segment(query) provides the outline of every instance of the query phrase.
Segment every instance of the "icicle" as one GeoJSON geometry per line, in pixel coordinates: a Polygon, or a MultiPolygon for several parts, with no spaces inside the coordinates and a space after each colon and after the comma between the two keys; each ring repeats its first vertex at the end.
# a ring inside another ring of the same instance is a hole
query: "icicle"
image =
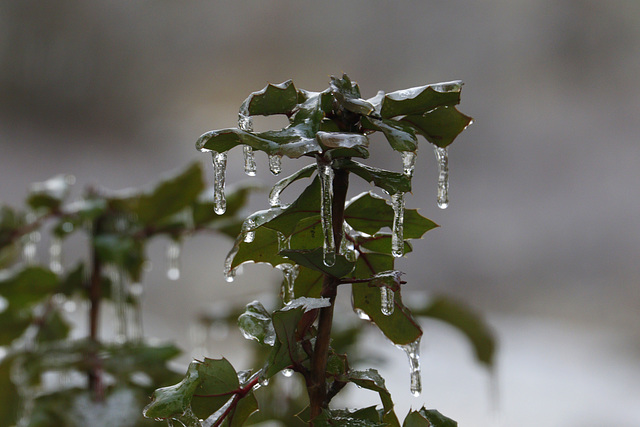
{"type": "Polygon", "coordinates": [[[438,176],[438,200],[437,198],[438,207],[442,209],[447,209],[449,202],[448,196],[449,182],[448,155],[447,149],[435,146],[434,150],[438,164],[439,175],[438,176]]]}
{"type": "Polygon", "coordinates": [[[333,197],[333,185],[334,173],[331,164],[320,162],[318,164],[318,172],[321,182],[321,220],[324,238],[323,247],[323,261],[326,266],[333,266],[335,262],[336,250],[333,229],[333,217],[332,213],[333,197]]]}
{"type": "Polygon", "coordinates": [[[282,156],[280,155],[269,155],[268,158],[270,171],[275,175],[279,175],[277,174],[281,173],[282,167],[282,156]]]}
{"type": "Polygon", "coordinates": [[[339,252],[342,255],[350,262],[355,262],[357,259],[357,254],[355,250],[355,246],[351,240],[346,237],[349,233],[349,229],[353,230],[345,223],[343,227],[343,237],[341,240],[339,252]]]}
{"type": "Polygon", "coordinates": [[[410,392],[417,398],[422,392],[421,380],[420,359],[420,337],[413,342],[406,345],[397,346],[407,354],[409,360],[410,370],[410,392]]]}
{"type": "MultiPolygon", "coordinates": [[[[243,145],[244,164],[244,168],[245,172],[248,176],[256,176],[256,169],[255,154],[252,147],[248,145],[243,145]]],[[[248,132],[253,132],[253,122],[251,117],[246,113],[241,111],[239,114],[238,125],[239,129],[248,132]]]]}
{"type": "Polygon", "coordinates": [[[412,177],[414,172],[417,154],[414,152],[407,151],[403,151],[402,153],[403,173],[410,178],[412,177]]]}
{"type": "Polygon", "coordinates": [[[140,283],[134,283],[130,285],[128,290],[129,294],[136,303],[131,304],[132,315],[131,336],[134,341],[142,341],[144,334],[142,312],[141,304],[144,291],[143,285],[140,283]]]}
{"type": "Polygon", "coordinates": [[[392,315],[394,311],[395,301],[394,291],[386,286],[380,286],[381,300],[381,311],[384,315],[388,316],[392,315]]]}
{"type": "Polygon", "coordinates": [[[225,186],[226,167],[227,159],[227,152],[219,153],[212,150],[212,154],[214,169],[214,210],[218,215],[222,215],[226,211],[225,186]]]}
{"type": "Polygon", "coordinates": [[[127,301],[126,282],[123,273],[120,268],[114,265],[109,265],[105,267],[106,273],[111,283],[111,294],[116,314],[115,329],[115,340],[119,343],[124,343],[127,339],[127,318],[126,299],[127,301]]]}
{"type": "Polygon", "coordinates": [[[404,213],[404,192],[397,192],[391,196],[392,200],[392,207],[394,212],[394,216],[392,234],[392,255],[395,257],[402,257],[404,254],[404,240],[403,235],[404,213]]]}
{"type": "Polygon", "coordinates": [[[181,249],[180,242],[176,241],[171,241],[168,245],[166,250],[167,264],[167,276],[169,279],[174,281],[179,279],[181,274],[180,269],[180,257],[181,249]]]}
{"type": "Polygon", "coordinates": [[[233,260],[238,250],[235,246],[234,249],[230,252],[225,260],[224,267],[224,277],[227,282],[233,282],[236,275],[236,269],[232,268],[233,260]]]}
{"type": "Polygon", "coordinates": [[[32,265],[37,263],[37,245],[41,238],[41,233],[38,231],[33,231],[25,236],[24,241],[22,252],[22,258],[24,263],[28,265],[32,265]]]}
{"type": "Polygon", "coordinates": [[[49,267],[54,273],[59,274],[63,273],[64,271],[62,264],[62,241],[60,237],[52,236],[49,251],[50,259],[49,263],[49,267]]]}
{"type": "Polygon", "coordinates": [[[256,227],[255,221],[250,217],[244,221],[242,228],[242,232],[244,236],[243,239],[245,243],[252,243],[255,237],[255,231],[253,231],[256,227]]]}
{"type": "Polygon", "coordinates": [[[283,298],[283,303],[288,304],[295,298],[294,291],[294,284],[297,277],[299,273],[299,267],[296,265],[287,263],[283,263],[275,267],[283,272],[284,279],[282,292],[283,298]]]}

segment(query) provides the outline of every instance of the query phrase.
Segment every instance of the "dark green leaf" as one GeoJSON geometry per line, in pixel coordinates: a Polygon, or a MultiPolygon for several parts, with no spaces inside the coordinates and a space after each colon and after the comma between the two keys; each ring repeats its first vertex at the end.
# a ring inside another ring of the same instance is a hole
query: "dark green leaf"
{"type": "Polygon", "coordinates": [[[344,409],[324,409],[320,415],[313,419],[313,427],[330,427],[334,426],[355,427],[381,427],[389,425],[380,421],[378,416],[376,420],[372,420],[372,413],[371,408],[365,408],[360,410],[352,411],[344,409]]]}
{"type": "Polygon", "coordinates": [[[362,124],[364,128],[377,131],[382,131],[392,148],[397,151],[416,151],[418,142],[413,128],[409,125],[394,120],[382,119],[378,119],[370,117],[363,117],[362,124]]]}
{"type": "MultiPolygon", "coordinates": [[[[413,342],[422,335],[422,330],[408,309],[403,305],[400,291],[394,292],[395,308],[391,315],[384,315],[381,310],[381,304],[380,289],[369,285],[369,283],[355,283],[352,285],[353,307],[362,310],[394,344],[405,345],[413,342]]],[[[367,279],[381,272],[393,270],[394,258],[389,255],[377,254],[373,253],[369,254],[365,253],[360,255],[352,276],[357,279],[367,279]]]]}
{"type": "Polygon", "coordinates": [[[234,392],[238,390],[240,386],[237,373],[231,364],[225,359],[210,359],[206,358],[198,367],[198,371],[202,379],[197,386],[194,392],[191,406],[195,415],[202,419],[206,418],[224,405],[234,392]]]}
{"type": "Polygon", "coordinates": [[[321,293],[324,275],[319,271],[299,266],[299,272],[294,284],[294,294],[298,297],[302,297],[319,298],[321,293]]]}
{"type": "Polygon", "coordinates": [[[45,299],[55,291],[59,285],[58,278],[55,273],[41,267],[33,266],[15,270],[4,270],[0,271],[0,295],[7,300],[10,309],[22,309],[45,299]]]}
{"type": "Polygon", "coordinates": [[[439,147],[445,147],[452,143],[457,136],[472,122],[472,118],[461,113],[454,106],[443,106],[430,111],[422,115],[409,115],[404,117],[401,121],[409,124],[415,128],[417,132],[424,136],[431,143],[439,147]]]}
{"type": "Polygon", "coordinates": [[[299,221],[306,218],[320,214],[320,180],[316,177],[309,186],[307,186],[300,196],[279,215],[270,221],[264,224],[265,227],[281,232],[287,236],[291,235],[295,229],[299,221]]]}
{"type": "Polygon", "coordinates": [[[242,104],[241,111],[245,111],[250,115],[261,115],[266,116],[276,114],[284,114],[289,115],[297,105],[298,101],[298,92],[290,79],[280,84],[268,84],[263,90],[252,93],[242,104]]]}
{"type": "Polygon", "coordinates": [[[144,253],[143,241],[127,235],[107,234],[102,234],[94,237],[94,247],[98,256],[106,263],[112,263],[127,272],[132,280],[139,280],[144,260],[145,260],[144,253]]]}
{"type": "Polygon", "coordinates": [[[349,381],[360,387],[377,392],[378,392],[384,409],[383,418],[388,425],[399,427],[399,422],[393,410],[394,405],[389,392],[386,388],[385,382],[376,369],[369,369],[365,371],[350,370],[349,375],[349,381]]]}
{"type": "Polygon", "coordinates": [[[45,317],[41,318],[41,325],[36,336],[36,341],[40,343],[45,342],[56,341],[63,340],[68,337],[71,327],[59,311],[55,309],[53,309],[47,313],[45,317]]]}
{"type": "Polygon", "coordinates": [[[311,164],[302,168],[295,173],[279,181],[275,184],[270,192],[269,197],[270,201],[274,200],[279,199],[281,192],[294,182],[300,179],[305,178],[312,176],[314,172],[318,169],[316,164],[311,164]]]}
{"type": "Polygon", "coordinates": [[[279,248],[279,241],[277,232],[273,230],[263,227],[259,227],[254,232],[254,238],[252,242],[245,242],[241,235],[236,242],[236,244],[238,250],[233,259],[231,267],[234,268],[245,262],[251,261],[257,263],[261,262],[268,263],[275,267],[280,264],[289,262],[288,260],[278,254],[279,248]]]}
{"type": "Polygon", "coordinates": [[[407,115],[422,114],[441,106],[451,106],[460,103],[460,95],[462,84],[461,80],[449,82],[429,85],[392,92],[385,95],[381,100],[382,103],[380,111],[383,118],[388,118],[407,115]]]}
{"type": "Polygon", "coordinates": [[[246,420],[255,412],[258,410],[258,403],[256,398],[253,392],[249,392],[240,400],[231,413],[228,418],[229,420],[228,427],[240,427],[244,425],[246,420]]]}
{"type": "Polygon", "coordinates": [[[406,193],[411,191],[411,179],[402,173],[388,171],[377,168],[370,167],[366,165],[347,159],[340,159],[335,163],[335,167],[347,170],[378,187],[383,189],[390,194],[394,194],[400,192],[406,193]]]}
{"type": "Polygon", "coordinates": [[[495,337],[490,327],[482,318],[482,317],[467,306],[463,304],[445,297],[439,297],[434,300],[426,307],[422,309],[412,311],[417,316],[425,316],[440,320],[454,327],[464,334],[470,341],[474,349],[476,357],[480,362],[490,367],[493,366],[494,358],[493,360],[496,344],[495,337]]]}
{"type": "Polygon", "coordinates": [[[4,309],[4,311],[0,312],[0,346],[8,346],[16,339],[21,336],[31,323],[32,321],[32,315],[29,309],[11,309],[10,307],[4,309]]]}
{"type": "MultiPolygon", "coordinates": [[[[379,232],[371,236],[368,235],[364,236],[363,235],[357,236],[356,241],[360,248],[365,249],[370,252],[386,254],[391,254],[391,234],[382,232],[379,232]]],[[[412,250],[412,246],[408,241],[404,241],[404,254],[409,254],[412,250]]]]}
{"type": "Polygon", "coordinates": [[[324,257],[322,248],[319,248],[311,250],[284,250],[280,251],[280,254],[285,257],[290,259],[300,265],[326,274],[340,279],[350,273],[353,269],[354,263],[348,260],[342,255],[337,254],[334,265],[330,266],[325,265],[323,258],[324,257]]]}
{"type": "Polygon", "coordinates": [[[181,415],[189,406],[193,395],[196,389],[205,378],[199,374],[199,365],[202,363],[194,361],[190,363],[188,370],[185,377],[180,383],[155,390],[152,397],[152,401],[143,411],[145,417],[158,419],[159,418],[165,419],[177,415],[181,415]]]}
{"type": "Polygon", "coordinates": [[[438,410],[428,410],[423,407],[418,411],[410,411],[403,424],[403,427],[457,427],[457,422],[443,415],[438,410]]]}

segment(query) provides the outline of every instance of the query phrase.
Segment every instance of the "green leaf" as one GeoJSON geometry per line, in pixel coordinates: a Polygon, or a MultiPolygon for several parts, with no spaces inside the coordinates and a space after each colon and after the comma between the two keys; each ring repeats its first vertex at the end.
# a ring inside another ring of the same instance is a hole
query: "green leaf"
{"type": "Polygon", "coordinates": [[[263,90],[252,93],[244,102],[241,107],[241,111],[248,113],[247,115],[261,115],[265,116],[277,114],[283,114],[290,115],[298,103],[298,93],[292,81],[288,80],[280,84],[273,84],[269,83],[263,90]]]}
{"type": "Polygon", "coordinates": [[[428,410],[423,407],[418,411],[410,411],[403,423],[403,427],[457,427],[457,422],[443,415],[438,410],[428,410]]]}
{"type": "Polygon", "coordinates": [[[10,307],[4,309],[4,311],[0,312],[0,346],[8,346],[16,339],[22,335],[32,322],[32,315],[30,310],[11,309],[10,307]]]}
{"type": "MultiPolygon", "coordinates": [[[[422,330],[408,308],[403,305],[400,290],[394,292],[395,308],[391,315],[384,315],[381,310],[380,288],[371,286],[367,283],[354,283],[352,286],[353,308],[363,310],[376,325],[394,344],[405,345],[413,342],[422,335],[422,330]]],[[[370,253],[364,253],[359,257],[352,276],[357,279],[368,279],[375,275],[384,271],[393,270],[394,258],[389,255],[370,253]]]]}
{"type": "Polygon", "coordinates": [[[381,100],[380,112],[383,118],[389,118],[398,116],[422,114],[441,106],[451,106],[459,103],[462,84],[461,80],[449,82],[429,85],[392,92],[385,95],[381,100]]]}
{"type": "Polygon", "coordinates": [[[417,316],[425,316],[442,321],[454,327],[464,334],[469,340],[473,347],[477,360],[489,367],[493,366],[496,343],[494,334],[490,327],[482,318],[482,317],[467,306],[463,304],[445,297],[438,297],[432,301],[425,308],[412,311],[417,316]]]}
{"type": "Polygon", "coordinates": [[[121,268],[128,273],[132,280],[139,280],[141,274],[142,266],[145,260],[144,253],[143,241],[127,235],[105,234],[101,234],[94,237],[94,247],[98,256],[103,262],[112,263],[121,268]]]}
{"type": "Polygon", "coordinates": [[[262,262],[270,264],[274,267],[281,264],[289,261],[278,254],[279,248],[279,239],[276,231],[263,227],[258,227],[254,232],[254,238],[252,242],[245,242],[242,235],[236,241],[237,252],[233,258],[231,267],[234,268],[245,262],[251,261],[257,263],[262,262]]]}
{"type": "MultiPolygon", "coordinates": [[[[18,212],[7,206],[0,206],[0,249],[4,249],[7,246],[12,244],[13,240],[16,236],[16,232],[25,224],[25,218],[24,214],[18,212]]],[[[8,263],[0,263],[0,267],[4,265],[8,265],[11,263],[7,262],[8,263]]],[[[9,250],[7,253],[7,258],[13,258],[8,255],[9,250]]]]}
{"type": "Polygon", "coordinates": [[[313,419],[313,426],[316,427],[342,426],[347,427],[381,427],[389,425],[381,422],[380,423],[379,416],[375,417],[377,419],[372,419],[373,415],[372,408],[366,408],[354,411],[343,409],[323,409],[322,413],[313,419]]]}
{"type": "Polygon", "coordinates": [[[240,315],[238,319],[238,325],[242,333],[245,338],[255,340],[264,345],[273,346],[275,339],[275,332],[272,320],[268,311],[263,307],[261,303],[257,301],[254,301],[246,305],[245,312],[240,315]]]}
{"type": "Polygon", "coordinates": [[[69,190],[75,179],[72,175],[58,175],[44,182],[33,183],[30,188],[29,195],[27,199],[27,204],[34,210],[44,209],[49,210],[57,210],[70,191],[69,190]]]}
{"type": "Polygon", "coordinates": [[[413,128],[407,124],[393,120],[383,119],[378,119],[371,117],[363,117],[362,122],[362,126],[366,129],[384,132],[383,133],[393,149],[397,151],[409,151],[413,152],[417,150],[418,141],[413,128]]]}
{"type": "Polygon", "coordinates": [[[317,165],[315,163],[306,166],[302,168],[295,173],[279,181],[275,184],[270,192],[269,197],[270,201],[278,199],[281,192],[294,182],[300,179],[305,178],[312,176],[317,169],[317,165]]]}
{"type": "Polygon", "coordinates": [[[45,299],[55,291],[59,285],[59,281],[56,274],[47,269],[36,266],[29,266],[20,269],[6,270],[0,270],[0,295],[7,300],[10,309],[20,309],[25,308],[45,299]]]}
{"type": "Polygon", "coordinates": [[[109,203],[114,209],[135,215],[139,221],[146,225],[155,223],[178,212],[194,203],[204,188],[203,173],[199,163],[193,163],[184,171],[176,176],[161,181],[151,192],[141,195],[135,194],[127,197],[110,199],[109,203]]]}
{"type": "Polygon", "coordinates": [[[68,337],[69,332],[71,331],[71,327],[61,313],[57,309],[53,309],[47,313],[45,317],[41,318],[41,325],[36,336],[36,341],[40,343],[45,342],[58,341],[63,340],[68,337]]]}
{"type": "Polygon", "coordinates": [[[411,179],[402,173],[388,171],[372,167],[347,159],[340,159],[335,163],[335,167],[347,170],[378,187],[383,189],[390,194],[394,194],[400,192],[411,192],[411,179]]]}
{"type": "Polygon", "coordinates": [[[384,379],[380,375],[376,369],[369,369],[364,371],[351,370],[348,376],[348,380],[360,387],[379,393],[384,410],[383,417],[384,421],[389,425],[399,427],[399,422],[393,410],[394,405],[389,392],[386,387],[384,379]]]}
{"type": "Polygon", "coordinates": [[[145,417],[158,419],[159,418],[165,419],[176,415],[180,415],[186,411],[190,404],[194,393],[196,389],[205,378],[199,374],[199,366],[202,363],[195,361],[190,363],[185,377],[179,383],[172,386],[160,388],[154,391],[151,403],[145,407],[143,413],[145,417]]]}
{"type": "Polygon", "coordinates": [[[309,186],[306,187],[299,197],[280,214],[268,222],[263,226],[281,232],[289,237],[294,231],[298,223],[303,219],[320,214],[320,180],[316,177],[309,186]]]}
{"type": "Polygon", "coordinates": [[[319,272],[319,271],[299,266],[299,272],[294,284],[294,296],[301,297],[320,298],[324,277],[323,273],[319,272]]]}
{"type": "Polygon", "coordinates": [[[334,265],[330,266],[325,265],[323,261],[323,249],[321,248],[310,250],[284,250],[280,251],[281,255],[291,260],[300,265],[340,279],[350,273],[353,269],[354,263],[346,259],[343,255],[337,254],[334,265]]]}
{"type": "Polygon", "coordinates": [[[258,402],[253,392],[250,392],[241,399],[232,411],[228,417],[228,427],[240,427],[244,425],[246,421],[252,414],[258,410],[258,402]]]}
{"type": "Polygon", "coordinates": [[[428,141],[437,146],[442,148],[446,147],[453,142],[456,137],[472,122],[472,118],[461,113],[454,106],[442,106],[421,115],[407,115],[401,121],[409,124],[415,128],[417,132],[425,137],[428,141]]]}
{"type": "MultiPolygon", "coordinates": [[[[392,238],[390,233],[379,232],[371,236],[367,235],[358,235],[355,240],[361,249],[365,249],[369,252],[387,254],[391,254],[391,242],[392,238]]],[[[406,255],[412,251],[412,247],[409,241],[404,241],[404,249],[403,253],[406,255]]]]}
{"type": "Polygon", "coordinates": [[[211,359],[205,358],[204,362],[198,365],[198,369],[199,375],[203,378],[196,387],[191,404],[193,411],[197,417],[203,419],[215,412],[226,403],[233,393],[239,389],[240,385],[236,371],[230,363],[225,359],[211,359]]]}

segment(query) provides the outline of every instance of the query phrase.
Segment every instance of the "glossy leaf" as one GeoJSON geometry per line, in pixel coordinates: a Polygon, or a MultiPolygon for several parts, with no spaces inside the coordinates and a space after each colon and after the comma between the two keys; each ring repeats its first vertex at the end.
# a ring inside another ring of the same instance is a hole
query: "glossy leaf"
{"type": "Polygon", "coordinates": [[[319,271],[300,266],[298,275],[294,283],[294,292],[295,296],[300,297],[319,298],[321,294],[322,284],[325,276],[319,271]]]}
{"type": "Polygon", "coordinates": [[[306,187],[299,197],[280,214],[275,218],[263,225],[266,227],[281,232],[287,236],[291,235],[300,221],[306,218],[320,214],[320,180],[316,177],[309,186],[306,187]]]}
{"type": "Polygon", "coordinates": [[[405,419],[402,427],[457,427],[457,422],[443,415],[438,410],[428,410],[423,407],[418,411],[410,411],[405,419]]]}
{"type": "Polygon", "coordinates": [[[432,301],[425,308],[412,311],[417,316],[423,316],[428,317],[442,321],[456,328],[466,336],[472,345],[475,353],[476,359],[489,367],[493,366],[496,343],[495,336],[489,325],[483,320],[481,316],[467,306],[463,304],[446,297],[438,297],[432,301]]]}
{"type": "Polygon", "coordinates": [[[417,148],[418,142],[415,132],[412,126],[395,120],[382,119],[378,119],[371,117],[364,117],[362,120],[362,126],[366,129],[384,132],[383,133],[393,149],[397,151],[408,151],[415,152],[417,148]]]}
{"type": "Polygon", "coordinates": [[[311,250],[284,250],[280,251],[280,254],[285,257],[290,259],[300,265],[323,273],[333,277],[341,278],[353,271],[354,263],[348,260],[342,255],[336,255],[336,259],[334,265],[330,266],[325,265],[323,258],[324,257],[322,248],[319,248],[311,250]]]}
{"type": "Polygon", "coordinates": [[[340,159],[335,166],[352,172],[360,177],[376,186],[385,190],[390,194],[394,194],[400,192],[411,192],[411,179],[402,173],[388,171],[372,167],[347,159],[340,159]]]}
{"type": "Polygon", "coordinates": [[[388,93],[381,99],[380,111],[383,118],[389,118],[400,116],[418,114],[423,114],[438,107],[455,105],[460,102],[460,94],[462,86],[462,81],[453,81],[451,82],[441,83],[406,89],[388,93]]]}
{"type": "Polygon", "coordinates": [[[276,231],[263,227],[259,227],[254,232],[254,238],[252,242],[245,242],[241,235],[236,242],[238,250],[233,259],[231,267],[234,268],[248,261],[258,263],[262,262],[270,264],[274,267],[280,264],[288,262],[283,256],[279,255],[279,239],[276,231]]]}
{"type": "Polygon", "coordinates": [[[446,147],[453,142],[456,137],[472,122],[472,118],[461,113],[454,106],[442,106],[421,115],[407,115],[400,121],[409,124],[415,128],[417,133],[421,134],[431,143],[439,147],[446,147]]]}
{"type": "MultiPolygon", "coordinates": [[[[359,247],[369,252],[387,254],[391,254],[392,237],[390,233],[379,232],[371,236],[368,235],[364,236],[359,236],[356,238],[356,242],[359,247]]],[[[409,241],[405,241],[403,254],[409,254],[412,250],[412,246],[409,241]]]]}
{"type": "Polygon", "coordinates": [[[198,367],[199,374],[202,378],[195,389],[191,403],[191,407],[196,416],[200,418],[206,418],[224,405],[231,395],[239,389],[240,385],[236,371],[230,363],[225,359],[210,359],[206,358],[198,367]]]}
{"type": "Polygon", "coordinates": [[[253,93],[244,101],[240,110],[246,112],[250,115],[261,115],[265,116],[277,114],[284,114],[289,115],[294,109],[298,102],[298,93],[292,81],[289,80],[279,84],[273,84],[269,83],[264,89],[253,93]]]}
{"type": "Polygon", "coordinates": [[[393,410],[394,405],[389,392],[386,387],[384,379],[380,375],[376,369],[369,369],[364,371],[352,370],[350,371],[348,377],[349,381],[352,382],[358,386],[379,393],[384,410],[383,418],[384,422],[391,426],[399,426],[399,422],[393,410]]]}

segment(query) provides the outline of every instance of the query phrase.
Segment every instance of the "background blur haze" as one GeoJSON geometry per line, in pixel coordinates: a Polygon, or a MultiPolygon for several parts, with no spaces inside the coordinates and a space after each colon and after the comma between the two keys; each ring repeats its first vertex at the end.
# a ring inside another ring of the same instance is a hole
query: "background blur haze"
{"type": "MultiPolygon", "coordinates": [[[[484,312],[500,338],[497,372],[498,395],[490,397],[488,375],[473,363],[468,345],[453,331],[428,324],[423,342],[425,390],[421,398],[398,403],[401,412],[426,404],[468,426],[563,426],[640,426],[640,144],[640,120],[634,117],[640,108],[640,1],[548,0],[345,2],[264,1],[6,1],[0,2],[0,201],[19,206],[30,183],[64,172],[76,175],[78,191],[89,183],[112,189],[140,186],[158,179],[158,175],[196,160],[205,163],[211,178],[210,159],[194,150],[195,139],[207,130],[236,126],[238,107],[249,93],[291,78],[298,88],[325,90],[330,75],[345,72],[359,84],[365,99],[377,93],[455,79],[465,81],[460,110],[476,120],[450,148],[451,204],[445,212],[436,208],[436,162],[426,140],[421,145],[413,192],[406,202],[442,226],[414,244],[414,252],[398,263],[409,282],[407,292],[447,293],[484,312]]],[[[248,266],[232,287],[222,281],[221,264],[231,242],[208,237],[185,242],[182,282],[170,283],[163,274],[163,241],[150,247],[154,268],[149,276],[145,306],[148,333],[189,344],[186,331],[197,312],[228,300],[245,304],[254,294],[276,287],[280,275],[263,266],[248,266]]],[[[390,366],[390,382],[408,390],[408,370],[403,354],[389,346],[398,359],[390,366]]],[[[400,159],[384,150],[372,151],[374,164],[400,170],[400,159]]],[[[237,153],[230,157],[227,183],[246,180],[237,153]]],[[[264,157],[260,157],[258,181],[273,183],[264,157]]],[[[266,195],[260,194],[251,199],[254,210],[266,207],[266,195]]],[[[285,175],[301,165],[285,160],[285,175]]],[[[223,345],[212,358],[227,353],[223,345]]]]}

